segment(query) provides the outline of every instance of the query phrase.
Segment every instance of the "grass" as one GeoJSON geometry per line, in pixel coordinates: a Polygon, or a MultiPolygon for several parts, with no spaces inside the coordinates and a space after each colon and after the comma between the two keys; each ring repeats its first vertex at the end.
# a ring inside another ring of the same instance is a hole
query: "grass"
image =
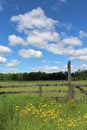
{"type": "Polygon", "coordinates": [[[0,130],[87,130],[87,101],[78,101],[74,100],[66,101],[63,100],[59,101],[52,100],[44,98],[32,97],[34,98],[29,97],[29,95],[0,95],[0,130]]]}
{"type": "MultiPolygon", "coordinates": [[[[33,81],[21,82],[23,81],[15,82],[11,81],[9,82],[0,82],[0,85],[8,86],[12,86],[13,84],[13,86],[18,85],[33,84],[44,84],[48,83],[49,85],[49,83],[52,84],[59,83],[63,83],[64,82],[65,84],[66,81],[33,81]]],[[[30,91],[34,90],[38,91],[40,89],[38,88],[40,87],[36,86],[31,87],[33,86],[29,87],[24,87],[10,88],[0,88],[0,92],[4,91],[4,92],[8,91],[6,92],[13,91],[30,91]]],[[[68,93],[60,92],[61,93],[53,92],[55,93],[50,92],[48,93],[42,93],[42,97],[51,96],[56,97],[54,96],[59,97],[57,96],[67,98],[68,93]]],[[[60,86],[52,86],[46,87],[48,86],[44,86],[43,85],[42,90],[66,90],[67,91],[68,90],[68,86],[62,86],[64,87],[60,86]]],[[[80,91],[76,88],[75,87],[75,91],[79,91],[76,93],[75,94],[75,98],[86,98],[87,96],[78,92],[80,91]]],[[[81,84],[79,83],[86,84],[87,82],[87,81],[78,81],[80,82],[76,81],[72,81],[72,83],[76,83],[81,84]]],[[[37,93],[32,93],[34,94],[30,93],[29,96],[32,96],[30,97],[34,96],[38,97],[40,95],[37,93]]],[[[87,91],[87,87],[83,87],[83,89],[87,91]]]]}
{"type": "MultiPolygon", "coordinates": [[[[43,93],[41,98],[39,98],[38,94],[28,94],[4,95],[0,95],[0,130],[87,130],[87,102],[85,99],[84,101],[70,100],[71,101],[63,100],[57,101],[46,98],[46,96],[61,96],[65,98],[67,95],[67,93],[43,93]]],[[[37,81],[31,82],[33,81],[29,82],[0,82],[0,85],[14,85],[23,84],[42,83],[61,83],[65,81],[37,81]]],[[[18,88],[0,88],[0,91],[11,91],[38,90],[38,87],[22,87],[18,88]]],[[[57,87],[53,86],[49,87],[44,86],[43,89],[44,90],[55,90],[53,89],[60,90],[68,90],[68,86],[60,87],[61,86],[57,87]]],[[[75,97],[77,98],[86,97],[86,95],[82,94],[77,94],[76,92],[75,97]]],[[[73,82],[76,83],[87,83],[87,81],[80,81],[78,82],[73,82]]],[[[84,88],[86,91],[87,89],[86,87],[85,87],[84,88]]]]}

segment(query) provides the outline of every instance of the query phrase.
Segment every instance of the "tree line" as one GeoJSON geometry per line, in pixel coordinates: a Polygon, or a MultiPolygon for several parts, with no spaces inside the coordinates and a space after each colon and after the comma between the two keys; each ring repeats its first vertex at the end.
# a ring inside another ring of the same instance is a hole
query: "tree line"
{"type": "MultiPolygon", "coordinates": [[[[26,73],[28,72],[22,73],[10,73],[6,74],[0,73],[0,81],[27,81],[42,80],[67,80],[68,78],[68,73],[66,72],[61,72],[63,71],[59,72],[48,73],[42,72],[34,72],[26,73]]],[[[87,80],[87,70],[80,71],[79,69],[79,71],[72,73],[71,72],[71,76],[72,80],[87,80]]]]}

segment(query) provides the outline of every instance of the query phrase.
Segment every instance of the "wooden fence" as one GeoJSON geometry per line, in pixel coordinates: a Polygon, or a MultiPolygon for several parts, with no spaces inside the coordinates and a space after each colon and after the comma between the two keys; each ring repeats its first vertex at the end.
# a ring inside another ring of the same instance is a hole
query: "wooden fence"
{"type": "MultiPolygon", "coordinates": [[[[68,81],[67,83],[53,84],[29,84],[21,85],[7,86],[0,86],[0,94],[20,94],[24,93],[24,94],[28,93],[26,94],[30,94],[34,93],[33,94],[37,93],[39,96],[39,97],[43,96],[43,93],[47,93],[49,95],[48,93],[58,93],[56,94],[62,93],[66,93],[66,97],[62,96],[59,97],[59,94],[58,96],[54,96],[54,98],[59,99],[59,98],[74,99],[77,93],[80,93],[86,96],[87,95],[87,91],[86,91],[87,89],[84,89],[84,87],[87,87],[87,84],[72,84],[71,81],[71,62],[69,61],[67,66],[68,70],[68,81]],[[7,91],[2,91],[1,89],[9,88],[7,89],[13,88],[28,87],[36,87],[37,85],[38,89],[39,90],[35,90],[31,89],[33,90],[22,91],[24,90],[20,91],[9,91],[11,90],[7,91]],[[55,90],[56,89],[52,90],[48,89],[49,90],[43,90],[43,87],[52,87],[50,86],[55,87],[55,86],[58,87],[65,87],[66,85],[67,89],[65,90],[62,89],[62,91],[60,88],[55,90]]],[[[50,99],[52,97],[51,95],[50,99]]]]}
{"type": "MultiPolygon", "coordinates": [[[[32,88],[32,90],[22,91],[24,90],[20,91],[2,91],[1,90],[0,94],[33,94],[37,93],[39,97],[42,97],[44,93],[47,93],[49,95],[48,92],[49,93],[68,93],[68,91],[66,90],[60,90],[62,89],[54,90],[56,89],[52,90],[43,90],[43,87],[50,87],[48,88],[53,87],[55,87],[55,85],[57,89],[58,86],[63,87],[69,85],[66,83],[63,83],[59,84],[28,84],[22,85],[8,86],[0,86],[0,90],[1,89],[9,88],[7,89],[13,88],[13,89],[14,90],[14,88],[20,88],[24,87],[23,88],[27,87],[38,87],[38,90],[33,90],[34,89],[32,88]]],[[[63,97],[56,96],[52,97],[53,96],[50,97],[50,95],[49,98],[56,98],[57,99],[58,97],[58,99],[63,97]]]]}
{"type": "Polygon", "coordinates": [[[64,98],[62,99],[74,99],[79,93],[85,95],[85,96],[87,95],[87,91],[85,90],[84,89],[85,86],[87,89],[87,84],[71,84],[65,83],[61,83],[59,84],[28,84],[22,85],[6,86],[0,86],[0,90],[3,89],[8,88],[8,89],[12,88],[13,90],[9,91],[11,90],[7,91],[0,91],[0,94],[38,94],[39,97],[42,97],[44,93],[45,95],[47,92],[47,95],[49,95],[50,92],[51,94],[52,95],[53,93],[55,94],[56,92],[56,95],[52,96],[47,96],[46,97],[58,99],[64,98]],[[25,91],[26,90],[17,91],[19,90],[15,91],[14,90],[14,88],[23,88],[21,87],[26,88],[26,87],[30,88],[31,87],[32,89],[31,90],[27,90],[25,91]],[[67,96],[59,96],[59,94],[61,95],[61,93],[65,93],[66,95],[67,96]],[[38,87],[38,90],[34,90],[33,91],[33,87],[38,87]],[[48,90],[44,90],[42,89],[46,87],[49,87],[49,88],[48,90]],[[51,91],[50,87],[54,87],[56,86],[56,89],[52,89],[51,91]],[[64,90],[64,87],[68,88],[64,90]],[[74,89],[70,89],[70,87],[72,88],[74,89]]]}

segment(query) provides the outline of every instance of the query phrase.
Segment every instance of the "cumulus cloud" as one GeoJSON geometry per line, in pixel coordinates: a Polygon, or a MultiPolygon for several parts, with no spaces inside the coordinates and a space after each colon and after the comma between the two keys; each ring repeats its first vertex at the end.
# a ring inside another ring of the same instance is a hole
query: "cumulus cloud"
{"type": "Polygon", "coordinates": [[[79,36],[80,38],[85,37],[87,37],[87,33],[82,30],[79,31],[79,36]]]}
{"type": "Polygon", "coordinates": [[[23,43],[21,44],[24,45],[31,45],[41,48],[46,48],[47,44],[50,42],[58,42],[59,40],[59,35],[58,33],[54,31],[55,25],[58,22],[54,20],[50,18],[49,18],[45,15],[43,10],[39,7],[40,8],[34,9],[33,10],[28,12],[23,15],[13,16],[11,19],[12,22],[16,22],[17,24],[17,30],[21,32],[22,30],[26,36],[25,40],[22,40],[24,39],[18,37],[18,36],[13,35],[9,36],[9,39],[8,37],[10,44],[11,45],[15,45],[23,43]]]}
{"type": "Polygon", "coordinates": [[[21,62],[15,59],[12,60],[5,66],[10,67],[14,67],[19,65],[20,63],[21,62]]]}
{"type": "Polygon", "coordinates": [[[49,63],[51,61],[49,60],[43,60],[40,62],[45,63],[49,63]]]}
{"type": "Polygon", "coordinates": [[[71,53],[72,56],[77,56],[75,57],[80,56],[86,56],[87,54],[87,48],[83,48],[78,50],[73,50],[71,53]]]}
{"type": "MultiPolygon", "coordinates": [[[[47,66],[49,65],[46,66],[34,67],[30,69],[34,72],[40,72],[38,71],[43,72],[50,73],[57,72],[61,72],[59,71],[66,72],[67,70],[67,65],[64,65],[60,67],[56,66],[47,66]]],[[[72,66],[71,67],[71,71],[74,72],[78,70],[79,68],[80,67],[72,66]]]]}
{"type": "MultiPolygon", "coordinates": [[[[61,24],[61,22],[54,20],[53,19],[46,16],[43,10],[39,7],[37,8],[25,13],[26,14],[21,14],[16,16],[12,16],[11,21],[15,23],[16,23],[17,30],[21,33],[24,33],[25,38],[20,37],[15,35],[14,34],[9,36],[9,41],[10,45],[16,45],[21,44],[19,45],[26,46],[24,45],[31,47],[29,46],[36,47],[42,49],[44,49],[48,51],[53,53],[54,54],[65,55],[71,57],[71,59],[75,59],[76,58],[84,60],[87,54],[86,52],[87,50],[86,48],[79,49],[80,46],[81,48],[83,43],[79,37],[69,36],[69,38],[66,34],[66,37],[62,37],[61,39],[61,33],[57,32],[55,26],[66,26],[69,30],[72,26],[73,25],[68,23],[64,24],[65,23],[61,24]],[[79,58],[80,54],[83,57],[79,58]],[[78,49],[75,48],[79,47],[78,48],[78,49]]],[[[41,57],[42,55],[42,54],[39,50],[39,53],[33,50],[33,51],[29,49],[30,50],[24,50],[24,49],[19,51],[19,55],[23,57],[24,58],[36,57],[41,57]]],[[[86,36],[83,31],[80,31],[80,36],[86,36]]],[[[63,33],[64,35],[64,32],[63,33]]]]}
{"type": "Polygon", "coordinates": [[[27,38],[27,42],[32,45],[37,47],[46,49],[48,46],[49,41],[50,43],[53,42],[51,43],[56,42],[60,41],[59,40],[59,34],[55,32],[47,31],[43,32],[45,31],[33,30],[35,31],[30,32],[30,34],[27,38]]]}
{"type": "Polygon", "coordinates": [[[79,38],[75,37],[68,37],[70,38],[66,38],[62,40],[63,43],[68,45],[75,46],[81,46],[82,44],[81,40],[79,38]]]}
{"type": "Polygon", "coordinates": [[[34,49],[30,49],[26,50],[25,49],[21,49],[19,52],[19,55],[24,58],[38,58],[42,57],[42,52],[40,51],[35,51],[34,49]]]}
{"type": "Polygon", "coordinates": [[[8,60],[7,59],[1,56],[0,57],[0,64],[3,63],[4,63],[8,60]]]}
{"type": "Polygon", "coordinates": [[[23,38],[17,36],[13,34],[14,35],[9,35],[8,40],[9,40],[9,44],[13,46],[20,44],[23,45],[24,43],[24,42],[23,38]]]}
{"type": "MultiPolygon", "coordinates": [[[[40,72],[38,71],[43,72],[49,73],[58,72],[62,72],[60,71],[65,72],[67,71],[67,65],[57,66],[47,66],[49,65],[45,66],[33,67],[30,69],[34,72],[40,72]]],[[[71,71],[72,73],[77,71],[80,70],[87,70],[87,65],[85,64],[81,64],[83,65],[77,66],[71,65],[71,71]]]]}
{"type": "Polygon", "coordinates": [[[56,64],[60,64],[62,62],[57,61],[53,62],[56,64]]]}
{"type": "Polygon", "coordinates": [[[38,72],[39,71],[48,73],[57,72],[59,71],[59,67],[55,66],[40,66],[42,67],[32,68],[30,69],[34,72],[38,72]]]}
{"type": "Polygon", "coordinates": [[[6,72],[4,73],[19,73],[18,69],[13,67],[11,68],[7,68],[6,72]]]}
{"type": "Polygon", "coordinates": [[[85,61],[87,62],[87,48],[82,48],[84,49],[74,50],[70,50],[70,54],[69,52],[70,55],[70,59],[72,60],[76,60],[85,61]]]}
{"type": "Polygon", "coordinates": [[[30,29],[36,29],[34,28],[38,29],[47,28],[47,30],[50,30],[53,26],[54,28],[54,24],[56,24],[56,21],[50,18],[49,18],[45,15],[43,10],[39,7],[37,9],[33,9],[33,10],[28,12],[23,15],[21,14],[17,16],[13,16],[11,19],[12,22],[17,22],[18,23],[17,27],[18,31],[24,31],[30,29]]]}
{"type": "Polygon", "coordinates": [[[87,64],[82,64],[79,69],[82,70],[87,70],[87,64]]]}
{"type": "Polygon", "coordinates": [[[76,56],[72,57],[71,56],[71,60],[75,60],[86,61],[87,63],[87,55],[83,56],[82,54],[82,56],[80,55],[78,56],[74,57],[76,56]]]}
{"type": "Polygon", "coordinates": [[[12,52],[10,48],[2,45],[0,45],[0,55],[8,54],[12,54],[10,53],[12,52]]]}

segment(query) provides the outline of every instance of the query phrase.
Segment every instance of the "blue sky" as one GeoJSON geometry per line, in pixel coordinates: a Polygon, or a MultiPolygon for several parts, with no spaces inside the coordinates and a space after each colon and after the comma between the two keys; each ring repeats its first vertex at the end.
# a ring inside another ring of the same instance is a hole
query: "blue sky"
{"type": "Polygon", "coordinates": [[[72,66],[72,72],[77,70],[79,69],[84,70],[82,69],[87,69],[87,42],[86,44],[87,38],[87,1],[85,0],[20,0],[22,1],[14,0],[0,0],[0,72],[4,73],[29,72],[33,72],[31,71],[38,72],[36,71],[49,72],[53,72],[66,71],[67,69],[67,64],[68,60],[71,60],[72,66]]]}

